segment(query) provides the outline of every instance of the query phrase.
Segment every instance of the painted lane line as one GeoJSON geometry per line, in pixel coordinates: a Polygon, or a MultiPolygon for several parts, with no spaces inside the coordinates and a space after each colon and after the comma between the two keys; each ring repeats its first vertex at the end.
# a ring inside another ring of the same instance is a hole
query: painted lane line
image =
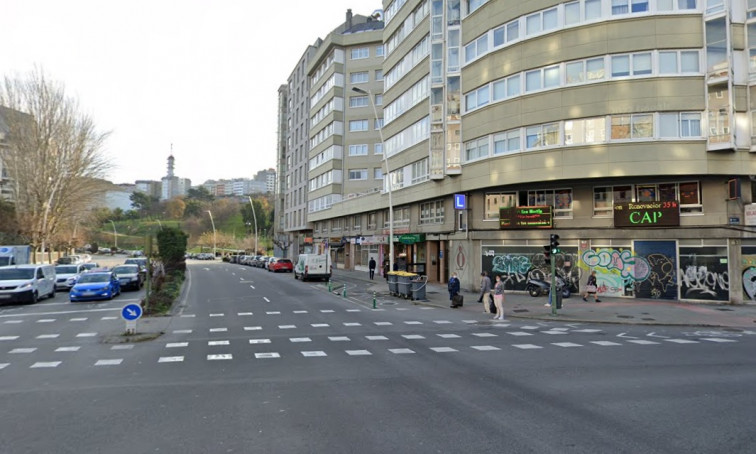
{"type": "Polygon", "coordinates": [[[391,322],[375,322],[373,323],[377,326],[390,326],[394,324],[391,322]]]}
{"type": "Polygon", "coordinates": [[[410,309],[408,308],[398,307],[400,308],[394,308],[398,311],[407,311],[410,309]]]}
{"type": "Polygon", "coordinates": [[[89,318],[83,317],[79,317],[77,318],[72,318],[68,321],[74,322],[85,321],[89,318]]]}
{"type": "Polygon", "coordinates": [[[12,354],[16,354],[31,353],[37,350],[37,348],[16,348],[11,350],[7,353],[12,354]]]}
{"type": "Polygon", "coordinates": [[[54,339],[59,337],[61,335],[59,334],[44,334],[36,336],[36,339],[54,339]]]}
{"type": "Polygon", "coordinates": [[[267,297],[263,297],[264,301],[269,303],[270,301],[267,297]]]}
{"type": "Polygon", "coordinates": [[[423,323],[419,321],[405,321],[404,323],[408,325],[422,325],[423,323]]]}
{"type": "Polygon", "coordinates": [[[701,338],[701,340],[718,343],[730,343],[737,342],[739,341],[731,339],[715,338],[701,338]]]}
{"type": "Polygon", "coordinates": [[[493,333],[472,333],[473,336],[480,337],[498,337],[498,335],[493,333]]]}
{"type": "Polygon", "coordinates": [[[450,347],[431,347],[430,350],[441,353],[450,352],[456,352],[459,351],[455,349],[450,347]]]}
{"type": "Polygon", "coordinates": [[[658,335],[654,332],[652,332],[647,334],[647,337],[653,337],[665,339],[669,339],[669,336],[658,335]]]}
{"type": "Polygon", "coordinates": [[[483,346],[471,346],[471,348],[480,351],[489,351],[502,350],[498,347],[497,347],[489,345],[485,345],[483,346]]]}
{"type": "Polygon", "coordinates": [[[4,318],[34,316],[66,315],[70,314],[79,313],[103,312],[110,311],[121,311],[122,308],[100,308],[96,309],[74,310],[66,311],[44,312],[43,313],[35,312],[15,314],[0,315],[0,318],[4,318]]]}
{"type": "Polygon", "coordinates": [[[249,344],[270,344],[272,340],[268,339],[249,339],[249,344]]]}
{"type": "Polygon", "coordinates": [[[635,339],[639,339],[636,337],[630,336],[626,333],[624,332],[619,334],[616,336],[622,338],[635,339]]]}
{"type": "Polygon", "coordinates": [[[307,342],[311,342],[312,341],[311,338],[307,337],[303,337],[301,338],[290,338],[290,342],[295,343],[307,342]]]}
{"type": "Polygon", "coordinates": [[[369,335],[364,337],[368,340],[387,340],[389,339],[385,336],[379,335],[369,335]]]}
{"type": "Polygon", "coordinates": [[[19,336],[0,336],[0,341],[13,340],[15,340],[19,338],[19,336]]]}
{"type": "Polygon", "coordinates": [[[348,355],[353,356],[368,356],[373,354],[368,351],[369,350],[347,350],[345,351],[348,355]]]}
{"type": "Polygon", "coordinates": [[[322,313],[333,313],[336,311],[329,309],[324,309],[319,311],[322,313]]]}
{"type": "Polygon", "coordinates": [[[279,311],[270,311],[265,313],[267,314],[265,315],[279,315],[282,313],[279,311]]]}
{"type": "Polygon", "coordinates": [[[167,343],[165,347],[168,348],[177,348],[186,347],[188,346],[188,342],[177,342],[173,343],[167,343]]]}
{"type": "Polygon", "coordinates": [[[642,345],[658,345],[661,343],[657,342],[650,341],[644,340],[629,340],[626,342],[642,345]]]}
{"type": "Polygon", "coordinates": [[[255,353],[255,358],[258,359],[263,359],[280,358],[280,354],[276,352],[266,352],[262,353],[255,353]]]}
{"type": "Polygon", "coordinates": [[[386,310],[382,308],[377,308],[375,309],[371,309],[371,311],[376,312],[381,312],[386,310]]]}
{"type": "Polygon", "coordinates": [[[169,357],[161,357],[158,359],[158,363],[182,362],[184,361],[184,356],[171,356],[169,357]]]}
{"type": "Polygon", "coordinates": [[[208,341],[208,346],[221,346],[230,345],[230,341],[228,340],[220,340],[218,341],[208,341]]]}
{"type": "Polygon", "coordinates": [[[233,359],[233,358],[232,354],[210,354],[212,355],[207,355],[207,360],[229,360],[233,359]]]}
{"type": "Polygon", "coordinates": [[[278,325],[278,328],[281,329],[296,329],[296,325],[278,325]]]}
{"type": "Polygon", "coordinates": [[[18,324],[23,322],[23,320],[8,320],[3,323],[7,324],[18,324]]]}
{"type": "Polygon", "coordinates": [[[11,363],[0,363],[0,370],[3,369],[9,365],[11,363]]]}
{"type": "Polygon", "coordinates": [[[330,336],[327,338],[331,341],[350,341],[351,339],[349,337],[345,336],[330,336]]]}
{"type": "Polygon", "coordinates": [[[66,346],[64,347],[57,347],[59,348],[55,349],[55,352],[75,352],[79,350],[80,348],[80,346],[66,346]]]}
{"type": "Polygon", "coordinates": [[[250,288],[254,290],[256,289],[254,285],[250,285],[250,288]]]}
{"type": "Polygon", "coordinates": [[[512,346],[516,348],[523,349],[541,349],[544,347],[532,344],[513,344],[512,346]]]}
{"type": "Polygon", "coordinates": [[[415,334],[412,334],[408,335],[402,335],[403,338],[410,340],[414,340],[425,339],[425,336],[415,334]]]}
{"type": "Polygon", "coordinates": [[[521,329],[526,330],[537,330],[541,328],[540,326],[534,326],[531,325],[527,326],[522,326],[521,329]]]}
{"type": "Polygon", "coordinates": [[[508,332],[506,333],[515,336],[532,336],[533,334],[531,333],[520,331],[516,332],[508,332]]]}
{"type": "Polygon", "coordinates": [[[603,331],[599,329],[581,329],[579,330],[574,330],[571,332],[576,333],[598,333],[603,331]]]}
{"type": "Polygon", "coordinates": [[[97,333],[91,332],[87,332],[85,333],[80,333],[75,336],[78,338],[89,337],[93,337],[97,336],[97,333]]]}
{"type": "Polygon", "coordinates": [[[362,326],[362,324],[357,322],[344,322],[343,325],[348,327],[361,326],[362,326]]]}
{"type": "Polygon", "coordinates": [[[303,351],[301,352],[304,357],[323,357],[327,356],[325,352],[321,351],[303,351]]]}
{"type": "Polygon", "coordinates": [[[134,347],[133,343],[129,345],[115,345],[111,347],[111,350],[132,350],[134,347]]]}
{"type": "Polygon", "coordinates": [[[213,333],[214,332],[227,332],[228,330],[228,328],[223,327],[221,328],[211,328],[210,327],[209,332],[213,333]]]}
{"type": "Polygon", "coordinates": [[[255,331],[262,330],[262,327],[260,326],[245,326],[244,329],[244,331],[255,331]]]}
{"type": "Polygon", "coordinates": [[[453,322],[446,320],[436,320],[432,322],[438,324],[450,324],[453,322]]]}
{"type": "Polygon", "coordinates": [[[104,321],[111,320],[117,320],[118,318],[119,317],[111,316],[105,316],[100,319],[104,321]]]}
{"type": "Polygon", "coordinates": [[[566,335],[570,333],[563,331],[562,331],[541,331],[541,333],[551,335],[566,335]]]}
{"type": "Polygon", "coordinates": [[[328,327],[331,325],[324,323],[320,323],[316,324],[311,324],[311,327],[317,328],[322,327],[328,327]]]}
{"type": "Polygon", "coordinates": [[[306,310],[296,310],[292,312],[295,314],[306,314],[309,312],[306,310]]]}
{"type": "Polygon", "coordinates": [[[461,338],[461,336],[456,334],[437,334],[437,336],[446,339],[461,338]]]}
{"type": "Polygon", "coordinates": [[[695,344],[700,343],[697,341],[690,340],[684,339],[665,339],[665,341],[680,344],[695,344]]]}
{"type": "Polygon", "coordinates": [[[608,341],[591,341],[590,343],[602,346],[620,346],[624,344],[608,341]]]}
{"type": "Polygon", "coordinates": [[[398,349],[389,349],[388,351],[395,354],[413,354],[416,352],[412,350],[407,348],[400,348],[398,349]]]}
{"type": "Polygon", "coordinates": [[[236,314],[238,315],[236,316],[251,316],[254,314],[251,312],[240,312],[236,314]]]}
{"type": "Polygon", "coordinates": [[[30,368],[54,368],[60,365],[62,361],[53,361],[51,362],[37,362],[33,364],[30,368]]]}
{"type": "Polygon", "coordinates": [[[463,323],[470,324],[475,324],[479,321],[475,320],[462,320],[463,323]]]}
{"type": "Polygon", "coordinates": [[[223,313],[211,313],[210,312],[209,317],[222,317],[226,315],[223,313]]]}
{"type": "Polygon", "coordinates": [[[569,331],[569,328],[558,328],[554,327],[556,328],[551,328],[550,331],[569,331]]]}
{"type": "Polygon", "coordinates": [[[106,359],[104,360],[98,360],[95,364],[95,366],[104,366],[115,365],[119,365],[122,363],[123,359],[106,359]]]}
{"type": "Polygon", "coordinates": [[[550,344],[553,345],[566,348],[578,347],[582,347],[584,345],[568,342],[563,342],[561,343],[554,343],[550,344]]]}
{"type": "Polygon", "coordinates": [[[417,308],[420,310],[434,310],[437,308],[433,307],[429,307],[425,306],[427,307],[423,307],[417,308]]]}
{"type": "Polygon", "coordinates": [[[346,312],[361,312],[361,309],[347,309],[346,312]]]}
{"type": "Polygon", "coordinates": [[[178,330],[174,330],[173,333],[176,334],[188,334],[192,333],[192,329],[180,329],[178,330]]]}
{"type": "Polygon", "coordinates": [[[196,316],[196,314],[183,314],[179,316],[182,318],[195,318],[196,316]]]}
{"type": "Polygon", "coordinates": [[[51,323],[56,321],[56,319],[41,319],[36,321],[38,322],[36,323],[51,323]]]}

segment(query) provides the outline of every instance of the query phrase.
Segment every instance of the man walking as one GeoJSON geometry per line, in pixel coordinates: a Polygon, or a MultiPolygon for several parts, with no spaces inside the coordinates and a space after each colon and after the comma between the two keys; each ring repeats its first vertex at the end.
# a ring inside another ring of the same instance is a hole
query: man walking
{"type": "Polygon", "coordinates": [[[480,290],[479,301],[482,301],[484,305],[484,313],[491,313],[490,308],[490,303],[492,284],[490,279],[485,271],[481,272],[480,290]]]}
{"type": "Polygon", "coordinates": [[[371,256],[369,263],[369,276],[370,280],[373,280],[375,272],[376,266],[376,262],[374,258],[372,257],[371,256]]]}

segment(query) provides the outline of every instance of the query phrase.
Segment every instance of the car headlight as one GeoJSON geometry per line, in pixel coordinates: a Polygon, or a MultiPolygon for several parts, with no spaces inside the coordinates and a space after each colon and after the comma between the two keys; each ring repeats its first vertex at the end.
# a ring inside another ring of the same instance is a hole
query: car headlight
{"type": "Polygon", "coordinates": [[[19,287],[18,285],[18,289],[24,289],[31,288],[32,286],[32,282],[27,282],[23,284],[22,283],[19,287]]]}

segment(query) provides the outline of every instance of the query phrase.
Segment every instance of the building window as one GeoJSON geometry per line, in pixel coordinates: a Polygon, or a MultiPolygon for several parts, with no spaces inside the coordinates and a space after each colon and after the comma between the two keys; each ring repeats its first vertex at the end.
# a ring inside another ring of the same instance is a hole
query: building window
{"type": "Polygon", "coordinates": [[[350,83],[354,84],[367,83],[369,80],[369,73],[366,71],[362,72],[358,72],[350,73],[350,83]]]}
{"type": "Polygon", "coordinates": [[[358,144],[354,145],[350,145],[349,148],[349,156],[366,156],[368,153],[368,145],[366,144],[358,144]]]}
{"type": "Polygon", "coordinates": [[[381,94],[377,94],[375,95],[374,96],[374,101],[376,106],[378,106],[382,105],[383,97],[383,95],[381,94]]]}
{"type": "Polygon", "coordinates": [[[381,143],[375,143],[374,146],[374,154],[379,155],[379,154],[382,155],[383,153],[383,144],[381,143]]]}
{"type": "Polygon", "coordinates": [[[526,148],[529,149],[558,145],[559,137],[559,123],[551,123],[547,124],[531,126],[526,128],[526,148]]]}
{"type": "Polygon", "coordinates": [[[494,135],[494,146],[493,155],[501,155],[515,153],[521,151],[520,133],[519,129],[509,131],[494,135]]]}
{"type": "Polygon", "coordinates": [[[572,216],[573,201],[572,190],[565,188],[566,189],[546,190],[534,190],[521,193],[520,206],[552,206],[554,209],[553,213],[554,217],[568,218],[572,216]]]}
{"type": "Polygon", "coordinates": [[[435,224],[444,224],[444,200],[438,200],[433,202],[423,203],[420,206],[420,216],[419,223],[420,225],[435,224]]]}
{"type": "Polygon", "coordinates": [[[367,169],[350,169],[349,172],[349,180],[367,180],[367,169]]]}
{"type": "Polygon", "coordinates": [[[611,139],[625,139],[648,138],[653,137],[653,114],[636,114],[634,115],[616,115],[611,117],[611,139]]]}
{"type": "Polygon", "coordinates": [[[383,45],[379,45],[375,47],[375,53],[376,57],[380,57],[384,56],[384,49],[383,45]]]}
{"type": "Polygon", "coordinates": [[[508,208],[517,206],[517,192],[507,192],[505,193],[487,193],[485,197],[485,209],[484,220],[499,220],[500,208],[508,208]]]}
{"type": "Polygon", "coordinates": [[[382,69],[377,69],[376,71],[375,69],[374,76],[376,81],[382,81],[384,78],[382,69]]]}
{"type": "Polygon", "coordinates": [[[379,130],[383,127],[384,119],[382,118],[376,118],[378,119],[374,119],[374,128],[375,130],[379,130]]]}
{"type": "Polygon", "coordinates": [[[365,47],[363,48],[355,48],[351,49],[350,53],[350,57],[352,60],[369,58],[369,48],[365,47]]]}
{"type": "Polygon", "coordinates": [[[373,173],[375,181],[376,180],[380,180],[383,178],[383,174],[382,167],[378,167],[373,169],[374,171],[373,173]]]}
{"type": "Polygon", "coordinates": [[[352,217],[352,221],[353,229],[355,230],[359,230],[361,227],[361,215],[355,215],[352,217]]]}
{"type": "Polygon", "coordinates": [[[377,212],[373,212],[368,214],[368,218],[367,227],[368,230],[373,230],[377,229],[377,212]]]}
{"type": "Polygon", "coordinates": [[[429,158],[425,158],[421,160],[416,162],[411,165],[411,184],[416,184],[425,181],[429,179],[429,158]]]}
{"type": "Polygon", "coordinates": [[[354,97],[350,97],[349,104],[350,108],[363,107],[369,106],[368,105],[368,101],[369,101],[367,96],[352,96],[354,97]]]}
{"type": "Polygon", "coordinates": [[[603,117],[589,119],[571,120],[564,121],[565,137],[564,136],[565,145],[572,145],[594,143],[601,143],[606,141],[606,119],[603,117]]]}
{"type": "Polygon", "coordinates": [[[698,214],[703,212],[699,182],[666,183],[599,187],[594,187],[593,215],[597,217],[612,217],[614,205],[622,203],[639,202],[680,201],[680,214],[698,214]]]}
{"type": "Polygon", "coordinates": [[[483,138],[479,139],[468,142],[465,145],[465,161],[470,162],[478,159],[485,158],[489,156],[489,141],[487,136],[483,138]]]}
{"type": "Polygon", "coordinates": [[[349,123],[349,131],[352,132],[368,131],[368,120],[364,119],[366,120],[351,120],[349,123]]]}

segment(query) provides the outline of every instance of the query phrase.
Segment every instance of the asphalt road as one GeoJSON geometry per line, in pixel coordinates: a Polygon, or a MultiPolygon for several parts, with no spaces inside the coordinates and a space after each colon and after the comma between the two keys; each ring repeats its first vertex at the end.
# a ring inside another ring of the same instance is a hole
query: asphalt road
{"type": "Polygon", "coordinates": [[[429,453],[570,453],[668,453],[753,452],[756,367],[756,335],[713,330],[517,321],[494,322],[485,316],[400,302],[373,310],[370,295],[358,291],[345,298],[327,292],[324,284],[295,281],[294,276],[218,262],[191,262],[184,300],[174,316],[153,321],[165,332],[158,339],[137,343],[117,343],[125,324],[119,317],[120,308],[140,295],[128,292],[111,302],[67,304],[62,294],[36,305],[0,307],[0,451],[7,453],[175,453],[375,453],[398,452],[429,453]]]}

